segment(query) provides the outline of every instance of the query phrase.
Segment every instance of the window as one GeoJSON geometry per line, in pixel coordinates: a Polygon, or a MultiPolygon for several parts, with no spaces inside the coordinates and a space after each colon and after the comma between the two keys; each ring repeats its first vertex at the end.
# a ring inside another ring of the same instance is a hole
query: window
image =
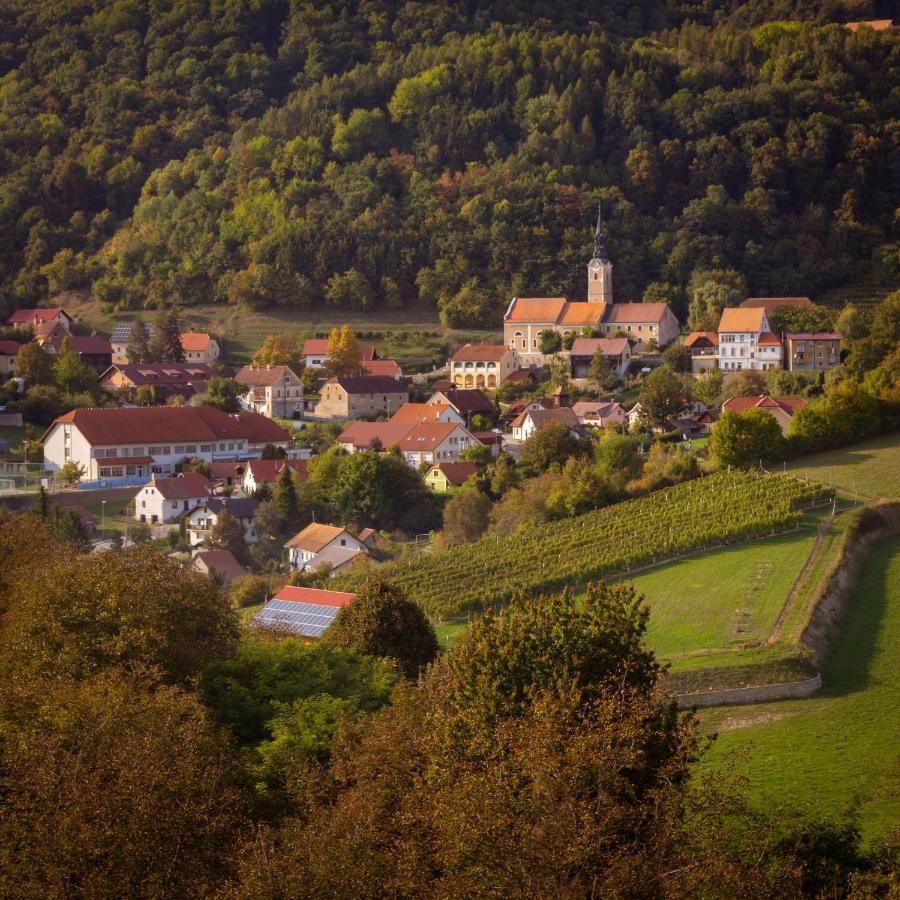
{"type": "Polygon", "coordinates": [[[185,453],[190,454],[195,454],[197,451],[197,445],[185,445],[185,453]]]}
{"type": "Polygon", "coordinates": [[[213,446],[212,444],[200,444],[200,451],[204,453],[208,453],[212,452],[213,446]]]}
{"type": "Polygon", "coordinates": [[[176,455],[184,455],[186,451],[185,445],[175,445],[175,451],[176,455]]]}
{"type": "Polygon", "coordinates": [[[171,447],[169,446],[163,446],[163,455],[170,455],[171,453],[171,447]]]}

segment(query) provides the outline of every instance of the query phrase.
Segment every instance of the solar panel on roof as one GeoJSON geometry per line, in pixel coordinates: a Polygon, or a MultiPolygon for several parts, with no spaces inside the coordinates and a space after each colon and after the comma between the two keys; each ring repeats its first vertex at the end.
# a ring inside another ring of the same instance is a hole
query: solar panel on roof
{"type": "Polygon", "coordinates": [[[332,623],[341,608],[293,601],[272,600],[254,617],[254,623],[261,626],[275,628],[308,637],[319,637],[332,623]]]}

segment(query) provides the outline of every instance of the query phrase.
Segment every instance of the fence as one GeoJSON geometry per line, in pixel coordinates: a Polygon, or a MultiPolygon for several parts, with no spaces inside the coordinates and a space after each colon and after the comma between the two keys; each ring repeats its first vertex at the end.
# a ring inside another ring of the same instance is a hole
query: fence
{"type": "Polygon", "coordinates": [[[132,487],[138,487],[147,483],[151,477],[146,476],[122,476],[91,481],[83,481],[78,484],[78,490],[93,490],[113,488],[132,487]]]}

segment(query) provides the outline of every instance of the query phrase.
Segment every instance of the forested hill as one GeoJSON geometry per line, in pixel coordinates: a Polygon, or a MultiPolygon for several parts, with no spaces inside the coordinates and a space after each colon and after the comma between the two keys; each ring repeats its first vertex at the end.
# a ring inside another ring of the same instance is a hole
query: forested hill
{"type": "Polygon", "coordinates": [[[121,308],[216,301],[266,306],[370,308],[417,304],[437,307],[449,324],[496,325],[513,293],[581,296],[596,202],[604,201],[618,299],[663,298],[681,308],[688,284],[706,270],[737,270],[755,295],[813,294],[855,278],[900,279],[897,214],[900,173],[900,92],[898,31],[849,30],[839,23],[886,14],[876,1],[709,0],[505,2],[339,0],[325,4],[283,0],[59,0],[6,0],[0,9],[0,312],[40,302],[62,289],[89,286],[98,299],[121,308]]]}

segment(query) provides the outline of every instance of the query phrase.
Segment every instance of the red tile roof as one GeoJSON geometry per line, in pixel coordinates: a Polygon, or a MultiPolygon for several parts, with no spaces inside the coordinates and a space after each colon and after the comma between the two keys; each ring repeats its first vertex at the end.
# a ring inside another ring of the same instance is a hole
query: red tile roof
{"type": "Polygon", "coordinates": [[[0,340],[0,355],[15,356],[17,355],[19,348],[23,345],[11,340],[0,340]]]}
{"type": "Polygon", "coordinates": [[[692,332],[685,337],[684,346],[689,348],[698,345],[702,346],[706,343],[712,346],[718,346],[719,342],[718,333],[710,331],[701,331],[699,332],[692,332]]]}
{"type": "Polygon", "coordinates": [[[312,553],[317,553],[346,532],[345,527],[319,523],[311,523],[286,542],[287,547],[299,549],[312,553]]]}
{"type": "Polygon", "coordinates": [[[759,333],[762,328],[763,318],[768,315],[762,307],[732,307],[723,309],[717,331],[721,333],[759,333]]]}
{"type": "Polygon", "coordinates": [[[374,446],[378,446],[383,449],[398,443],[411,427],[411,423],[383,422],[354,422],[345,429],[338,438],[339,443],[352,445],[355,449],[368,449],[374,446]]]}
{"type": "Polygon", "coordinates": [[[346,607],[354,600],[356,595],[352,593],[324,590],[312,588],[289,586],[285,585],[272,599],[276,600],[291,601],[301,603],[337,607],[346,607]]]}
{"type": "Polygon", "coordinates": [[[499,344],[466,344],[455,352],[451,358],[453,362],[478,361],[491,361],[498,362],[510,351],[505,345],[499,344]]]}
{"type": "Polygon", "coordinates": [[[876,31],[888,30],[893,27],[893,19],[884,19],[882,20],[873,20],[849,22],[845,23],[845,27],[851,31],[856,32],[862,27],[866,27],[876,31]]]}
{"type": "Polygon", "coordinates": [[[174,477],[158,478],[154,476],[148,484],[141,488],[155,487],[165,499],[181,499],[204,498],[213,492],[213,483],[199,473],[189,472],[174,477]]]}
{"type": "Polygon", "coordinates": [[[118,371],[134,385],[187,385],[200,381],[208,381],[215,376],[215,372],[205,363],[151,363],[129,364],[113,364],[100,377],[101,383],[118,371]]]}
{"type": "Polygon", "coordinates": [[[781,344],[780,338],[772,332],[769,331],[761,333],[756,343],[761,346],[776,346],[781,344]]]}
{"type": "Polygon", "coordinates": [[[451,408],[448,404],[433,404],[404,402],[390,418],[390,422],[414,424],[421,422],[436,422],[441,415],[451,408]]]}
{"type": "Polygon", "coordinates": [[[436,393],[429,399],[428,403],[439,403],[448,402],[464,418],[471,413],[484,413],[490,415],[494,414],[494,406],[490,399],[478,390],[472,389],[455,389],[445,390],[436,393]]]}
{"type": "Polygon", "coordinates": [[[603,322],[614,323],[659,323],[669,308],[666,303],[618,303],[607,306],[608,311],[603,322]]]}
{"type": "Polygon", "coordinates": [[[250,472],[257,483],[272,483],[276,481],[281,470],[286,463],[303,480],[308,479],[308,462],[304,460],[259,459],[246,462],[246,471],[250,472]]]}
{"type": "Polygon", "coordinates": [[[593,302],[573,302],[567,301],[556,324],[563,326],[571,326],[575,327],[592,325],[597,327],[603,319],[608,304],[593,302]]]}
{"type": "Polygon", "coordinates": [[[786,397],[776,398],[766,395],[744,396],[728,398],[722,405],[722,412],[731,412],[740,413],[755,408],[767,409],[778,408],[790,416],[798,409],[807,406],[807,400],[797,397],[786,397]]]}
{"type": "Polygon", "coordinates": [[[227,580],[241,577],[247,574],[247,570],[240,564],[231,551],[224,549],[217,549],[199,552],[193,559],[194,566],[201,561],[206,565],[207,569],[219,573],[227,580]]]}
{"type": "Polygon", "coordinates": [[[593,356],[599,349],[604,356],[620,356],[628,347],[628,340],[624,338],[577,338],[572,345],[571,356],[593,356]]]}
{"type": "Polygon", "coordinates": [[[440,470],[444,475],[447,481],[454,486],[461,486],[473,475],[477,473],[477,466],[471,462],[443,462],[432,465],[432,470],[440,470]]]}
{"type": "Polygon", "coordinates": [[[529,416],[535,427],[539,429],[551,421],[558,421],[574,429],[579,428],[580,422],[573,409],[566,407],[557,408],[553,407],[534,410],[525,410],[511,423],[513,427],[521,427],[529,416]]]}
{"type": "Polygon", "coordinates": [[[96,445],[196,443],[246,438],[251,444],[288,443],[291,436],[273,421],[255,412],[229,414],[208,406],[179,407],[91,408],[73,410],[58,418],[45,433],[44,438],[58,423],[73,423],[91,445],[96,445]]]}
{"type": "Polygon", "coordinates": [[[401,373],[401,369],[397,361],[392,359],[378,360],[362,360],[362,367],[368,375],[385,376],[395,379],[399,379],[401,373]]]}
{"type": "MultiPolygon", "coordinates": [[[[82,355],[112,355],[112,348],[110,342],[105,338],[98,336],[77,336],[69,335],[68,339],[73,350],[82,355]]],[[[46,342],[45,346],[51,346],[55,351],[59,352],[66,337],[65,335],[57,335],[46,342]]]]}
{"type": "Polygon", "coordinates": [[[234,376],[237,383],[246,386],[270,386],[284,381],[287,373],[297,377],[295,373],[286,365],[265,366],[257,366],[245,365],[234,376]]]}
{"type": "Polygon", "coordinates": [[[514,298],[510,305],[504,318],[507,323],[556,323],[565,306],[566,302],[565,298],[514,298]]]}
{"type": "Polygon", "coordinates": [[[445,441],[456,429],[464,427],[454,423],[421,423],[412,426],[400,440],[398,444],[401,450],[412,452],[424,452],[432,450],[445,441]]]}
{"type": "Polygon", "coordinates": [[[181,344],[183,349],[187,352],[201,352],[206,350],[212,338],[208,333],[185,332],[181,334],[181,344]]]}
{"type": "Polygon", "coordinates": [[[11,325],[20,324],[28,324],[36,322],[49,322],[55,318],[60,314],[71,320],[71,316],[66,313],[64,309],[56,307],[54,308],[26,308],[20,309],[15,312],[8,318],[7,323],[11,325]]]}

